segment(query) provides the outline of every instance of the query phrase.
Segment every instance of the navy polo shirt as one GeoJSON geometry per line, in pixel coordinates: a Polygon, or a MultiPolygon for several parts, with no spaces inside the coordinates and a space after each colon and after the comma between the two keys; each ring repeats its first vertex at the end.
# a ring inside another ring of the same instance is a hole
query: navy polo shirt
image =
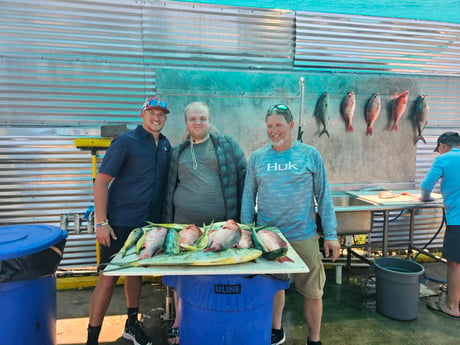
{"type": "Polygon", "coordinates": [[[145,130],[141,125],[135,129],[124,133],[113,140],[104,157],[99,172],[115,177],[109,188],[109,197],[107,209],[107,216],[111,225],[116,226],[138,227],[146,225],[146,221],[159,222],[162,209],[170,154],[170,142],[164,135],[160,134],[158,146],[156,146],[153,136],[145,130]]]}

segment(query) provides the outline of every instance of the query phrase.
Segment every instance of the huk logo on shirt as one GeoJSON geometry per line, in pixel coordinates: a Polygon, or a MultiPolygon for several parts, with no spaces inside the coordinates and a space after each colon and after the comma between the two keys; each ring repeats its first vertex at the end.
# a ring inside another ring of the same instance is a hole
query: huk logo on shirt
{"type": "Polygon", "coordinates": [[[299,169],[296,164],[296,163],[289,162],[287,163],[282,163],[284,164],[277,163],[267,164],[267,172],[274,171],[282,171],[295,170],[299,170],[299,169]]]}

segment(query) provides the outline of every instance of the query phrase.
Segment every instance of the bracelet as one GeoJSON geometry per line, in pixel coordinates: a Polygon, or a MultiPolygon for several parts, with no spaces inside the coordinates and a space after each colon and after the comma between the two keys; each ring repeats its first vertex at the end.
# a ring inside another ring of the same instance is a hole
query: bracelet
{"type": "Polygon", "coordinates": [[[109,224],[108,220],[107,219],[100,222],[96,222],[95,227],[101,227],[109,224]]]}

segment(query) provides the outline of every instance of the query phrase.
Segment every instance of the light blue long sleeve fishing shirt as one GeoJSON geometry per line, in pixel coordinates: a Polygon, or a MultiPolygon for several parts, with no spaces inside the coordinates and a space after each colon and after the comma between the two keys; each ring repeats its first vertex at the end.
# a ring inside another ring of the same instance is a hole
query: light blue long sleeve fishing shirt
{"type": "Polygon", "coordinates": [[[242,201],[241,219],[243,223],[251,223],[255,220],[258,225],[266,225],[275,226],[280,229],[286,238],[290,241],[302,240],[314,236],[317,230],[315,222],[315,199],[318,205],[318,212],[321,217],[325,240],[333,240],[337,239],[336,229],[337,225],[334,207],[332,201],[324,164],[320,154],[316,148],[296,141],[293,147],[283,151],[275,151],[270,144],[254,151],[249,160],[242,201]]]}
{"type": "Polygon", "coordinates": [[[432,166],[420,186],[422,190],[422,195],[426,195],[430,193],[439,179],[442,179],[440,185],[446,213],[446,223],[449,225],[460,225],[460,148],[454,147],[451,150],[436,157],[432,166]]]}

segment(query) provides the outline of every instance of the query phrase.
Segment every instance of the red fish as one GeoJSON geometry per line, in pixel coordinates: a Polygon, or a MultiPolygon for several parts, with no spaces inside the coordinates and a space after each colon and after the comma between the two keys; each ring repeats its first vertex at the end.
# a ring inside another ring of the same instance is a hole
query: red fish
{"type": "Polygon", "coordinates": [[[180,244],[193,245],[197,239],[201,236],[202,232],[195,224],[191,224],[179,232],[179,236],[180,236],[179,242],[180,244]]]}
{"type": "Polygon", "coordinates": [[[254,246],[251,232],[243,229],[240,231],[242,231],[241,238],[237,246],[239,248],[250,248],[254,246]]]}
{"type": "Polygon", "coordinates": [[[342,102],[341,107],[341,113],[346,123],[346,131],[349,132],[353,131],[352,121],[353,121],[356,104],[355,101],[355,95],[353,91],[350,91],[345,97],[342,102]]]}
{"type": "Polygon", "coordinates": [[[380,96],[378,93],[374,93],[372,97],[369,100],[366,107],[366,121],[368,125],[366,135],[372,135],[373,131],[373,126],[380,114],[381,107],[381,103],[380,96]]]}
{"type": "Polygon", "coordinates": [[[233,220],[227,220],[222,226],[221,228],[217,229],[215,233],[214,233],[210,242],[209,248],[205,249],[205,251],[218,251],[223,250],[237,246],[241,238],[241,229],[237,223],[233,220]]]}
{"type": "Polygon", "coordinates": [[[402,116],[406,109],[408,101],[409,93],[409,91],[405,91],[399,95],[394,99],[393,98],[392,107],[392,116],[393,124],[390,130],[393,130],[398,131],[398,124],[402,116]]]}
{"type": "Polygon", "coordinates": [[[142,254],[139,259],[149,258],[154,255],[161,250],[165,241],[166,235],[168,231],[166,228],[160,227],[155,227],[147,233],[144,244],[144,250],[142,254]]]}

